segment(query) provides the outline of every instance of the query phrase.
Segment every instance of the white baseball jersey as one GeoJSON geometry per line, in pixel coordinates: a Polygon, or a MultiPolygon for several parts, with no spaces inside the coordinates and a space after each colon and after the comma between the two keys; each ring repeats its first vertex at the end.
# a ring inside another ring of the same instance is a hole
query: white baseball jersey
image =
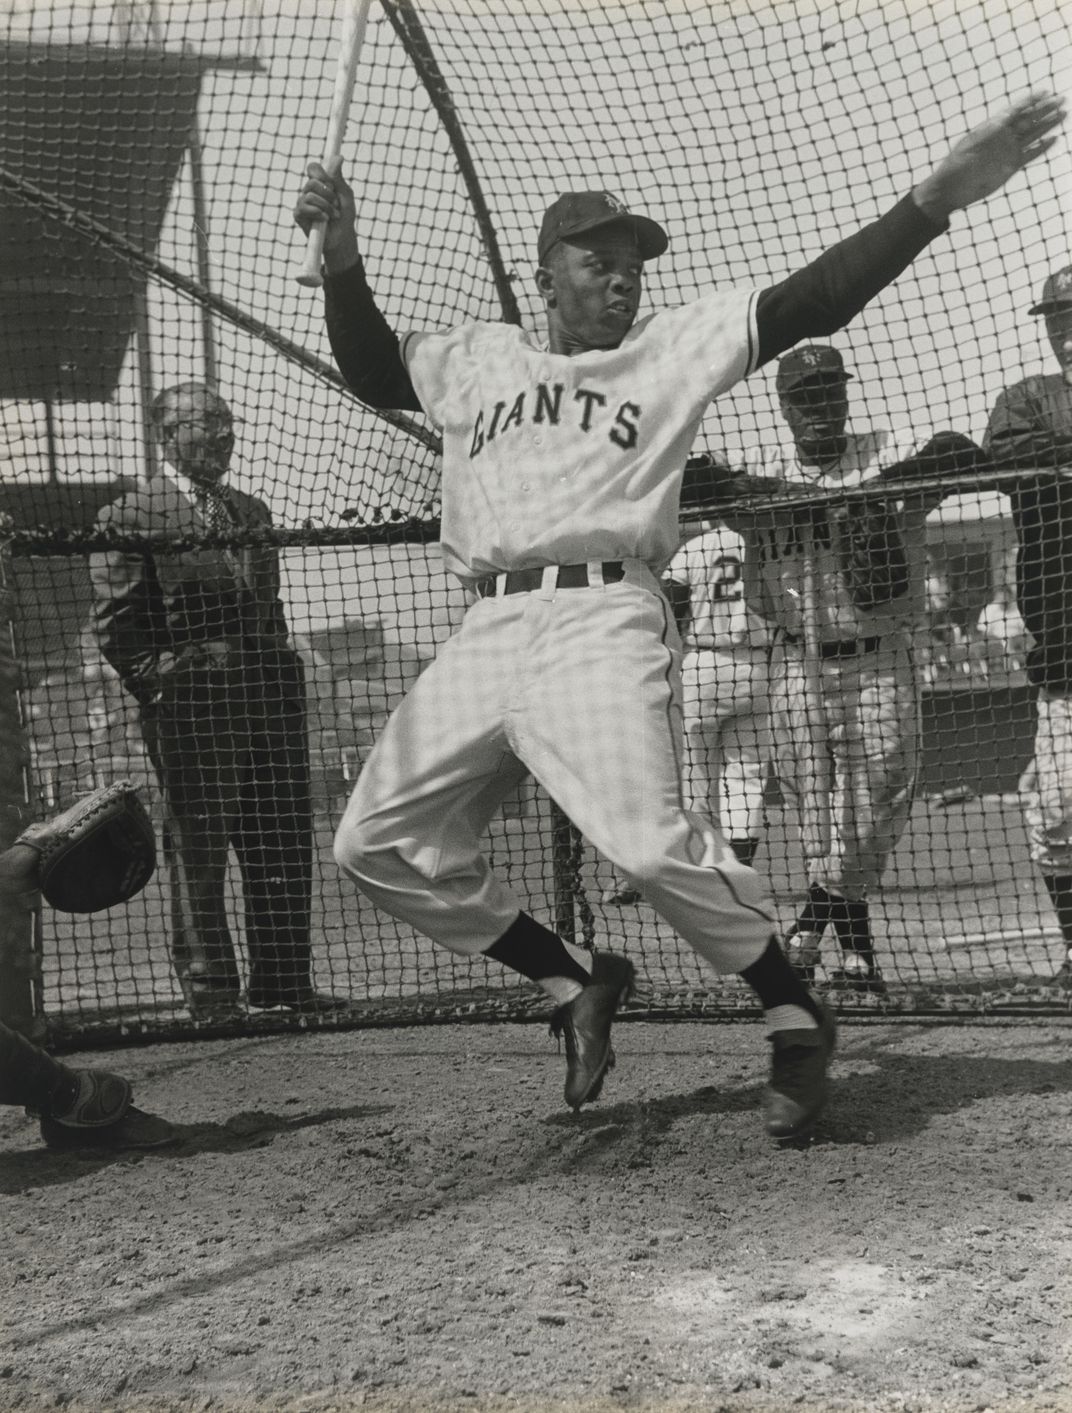
{"type": "Polygon", "coordinates": [[[742,535],[724,525],[718,525],[684,542],[669,564],[667,574],[672,581],[688,588],[690,597],[690,614],[683,636],[684,651],[709,650],[732,652],[736,649],[765,648],[770,640],[770,630],[761,618],[747,607],[744,590],[745,543],[742,535]]]}
{"type": "MultiPolygon", "coordinates": [[[[909,585],[906,593],[864,612],[853,604],[828,532],[821,524],[812,536],[802,532],[802,511],[776,509],[758,525],[745,531],[747,550],[746,599],[764,618],[793,635],[801,635],[805,555],[809,542],[814,553],[820,636],[825,641],[876,636],[914,623],[925,609],[925,507],[916,497],[902,507],[899,519],[908,563],[909,585]]],[[[790,484],[824,490],[848,490],[874,480],[881,470],[903,460],[930,438],[931,433],[876,431],[846,434],[847,448],[837,460],[815,467],[803,464],[792,440],[774,448],[756,447],[730,460],[752,475],[774,476],[790,484]]]]}
{"type": "Polygon", "coordinates": [[[618,348],[569,356],[551,353],[521,327],[498,323],[470,323],[443,333],[409,333],[401,339],[401,352],[420,403],[443,434],[443,465],[441,543],[445,566],[465,582],[506,570],[606,560],[639,559],[659,574],[680,543],[678,516],[680,486],[685,462],[709,402],[753,371],[757,354],[756,291],[729,290],[647,316],[636,323],[618,348]]]}

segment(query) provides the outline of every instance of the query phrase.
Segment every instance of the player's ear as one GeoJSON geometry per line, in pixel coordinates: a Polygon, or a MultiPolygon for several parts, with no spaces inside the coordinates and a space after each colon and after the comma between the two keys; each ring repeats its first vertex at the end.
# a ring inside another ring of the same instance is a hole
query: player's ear
{"type": "Polygon", "coordinates": [[[555,302],[554,283],[554,276],[552,271],[549,267],[541,265],[537,267],[535,278],[537,289],[547,307],[553,307],[555,302]]]}

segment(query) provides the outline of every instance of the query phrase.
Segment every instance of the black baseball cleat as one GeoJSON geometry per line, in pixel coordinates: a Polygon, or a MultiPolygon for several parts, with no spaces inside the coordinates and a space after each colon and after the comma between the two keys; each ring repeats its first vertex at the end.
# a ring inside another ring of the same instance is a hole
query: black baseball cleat
{"type": "Polygon", "coordinates": [[[584,1104],[598,1098],[608,1069],[614,1066],[615,1058],[610,1039],[611,1026],[618,1009],[632,992],[636,969],[630,961],[614,954],[596,951],[590,981],[573,1001],[555,1011],[551,1021],[551,1033],[566,1040],[567,1072],[564,1093],[566,1103],[576,1111],[584,1104]]]}
{"type": "Polygon", "coordinates": [[[770,1037],[772,1048],[771,1077],[762,1099],[767,1134],[782,1143],[799,1140],[809,1135],[826,1102],[828,1065],[836,1044],[836,1025],[832,1011],[821,999],[816,998],[821,1014],[819,1029],[775,1031],[770,1037]]]}

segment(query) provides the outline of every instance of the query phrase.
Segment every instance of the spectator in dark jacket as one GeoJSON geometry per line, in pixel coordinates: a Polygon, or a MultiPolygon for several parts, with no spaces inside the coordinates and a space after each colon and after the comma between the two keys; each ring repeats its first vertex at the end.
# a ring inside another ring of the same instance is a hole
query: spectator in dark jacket
{"type": "MultiPolygon", "coordinates": [[[[100,648],[138,704],[144,739],[163,791],[172,902],[171,957],[188,1006],[196,1019],[217,1019],[235,1013],[241,993],[239,968],[227,920],[225,888],[229,849],[234,848],[244,885],[249,1006],[312,1014],[339,1009],[346,1003],[314,991],[311,979],[310,922],[312,861],[310,782],[303,665],[291,646],[280,596],[278,553],[271,547],[226,548],[210,545],[173,552],[121,548],[93,556],[91,571],[100,648]]],[[[97,528],[138,536],[202,537],[271,523],[263,502],[223,485],[234,444],[233,418],[225,401],[198,383],[183,383],[160,394],[152,407],[153,422],[166,465],[162,473],[101,511],[97,528]]]]}

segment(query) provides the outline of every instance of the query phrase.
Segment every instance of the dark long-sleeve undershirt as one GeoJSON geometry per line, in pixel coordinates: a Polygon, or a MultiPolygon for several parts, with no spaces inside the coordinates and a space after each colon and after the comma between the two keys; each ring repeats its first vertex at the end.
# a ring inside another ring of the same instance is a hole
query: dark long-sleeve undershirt
{"type": "MultiPolygon", "coordinates": [[[[946,226],[934,223],[907,195],[878,220],[839,243],[789,278],[760,292],[757,303],[758,367],[805,338],[830,335],[848,323],[873,297],[894,280],[946,226]]],[[[374,302],[361,259],[325,280],[326,322],[333,355],[348,384],[362,401],[375,408],[418,411],[422,408],[401,356],[399,340],[374,302]]]]}

